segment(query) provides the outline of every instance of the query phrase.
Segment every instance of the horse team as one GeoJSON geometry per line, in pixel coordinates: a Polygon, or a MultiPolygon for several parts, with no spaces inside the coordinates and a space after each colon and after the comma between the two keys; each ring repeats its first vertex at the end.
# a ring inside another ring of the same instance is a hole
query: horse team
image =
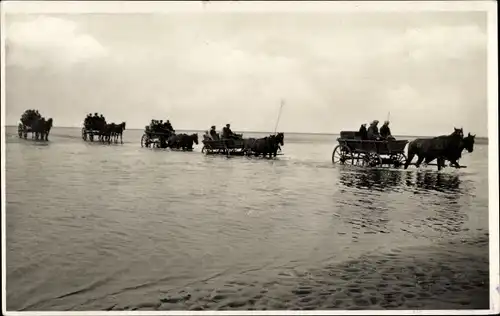
{"type": "Polygon", "coordinates": [[[21,121],[18,125],[18,134],[20,138],[27,139],[28,132],[32,134],[32,139],[39,140],[43,140],[48,141],[48,137],[53,124],[53,118],[46,119],[36,110],[30,109],[24,112],[20,120],[21,121]]]}
{"type": "MultiPolygon", "coordinates": [[[[451,167],[462,168],[458,162],[465,150],[472,154],[476,135],[469,134],[464,138],[463,129],[454,128],[453,133],[431,138],[418,138],[408,143],[408,155],[403,168],[407,169],[416,155],[418,161],[414,164],[418,169],[422,163],[428,164],[437,159],[438,171],[445,167],[445,161],[449,161],[451,167]]],[[[242,145],[242,154],[247,155],[276,157],[278,152],[284,144],[284,133],[279,133],[258,139],[254,138],[243,139],[242,137],[216,140],[210,139],[204,139],[204,149],[218,149],[223,152],[239,141],[242,145]]],[[[96,113],[92,116],[90,113],[85,119],[82,133],[85,137],[89,135],[92,141],[95,135],[103,143],[119,142],[123,144],[123,132],[126,127],[125,121],[119,124],[107,123],[103,115],[96,113]]],[[[36,110],[29,109],[24,112],[18,126],[18,133],[20,138],[27,139],[27,134],[32,132],[32,139],[48,141],[48,137],[53,124],[53,118],[46,119],[36,110]]],[[[160,147],[186,151],[193,150],[193,144],[198,144],[198,134],[178,134],[172,133],[162,141],[160,147]]]]}
{"type": "Polygon", "coordinates": [[[408,146],[408,156],[404,168],[407,169],[414,157],[417,156],[417,161],[415,165],[418,169],[422,163],[428,164],[434,160],[437,160],[437,166],[440,171],[445,165],[446,160],[450,161],[450,164],[456,168],[461,168],[458,162],[461,157],[463,151],[466,150],[470,153],[472,153],[475,140],[475,135],[471,135],[469,132],[465,138],[464,136],[462,127],[461,129],[454,128],[454,132],[449,135],[445,135],[432,138],[419,138],[410,142],[408,146]]]}
{"type": "Polygon", "coordinates": [[[89,136],[90,141],[94,141],[94,136],[97,136],[99,141],[103,143],[107,142],[108,143],[114,142],[117,143],[119,138],[123,145],[123,132],[126,127],[125,121],[119,124],[113,123],[107,123],[105,117],[101,114],[95,113],[94,115],[88,114],[84,121],[84,127],[82,130],[82,136],[85,141],[89,136]]]}

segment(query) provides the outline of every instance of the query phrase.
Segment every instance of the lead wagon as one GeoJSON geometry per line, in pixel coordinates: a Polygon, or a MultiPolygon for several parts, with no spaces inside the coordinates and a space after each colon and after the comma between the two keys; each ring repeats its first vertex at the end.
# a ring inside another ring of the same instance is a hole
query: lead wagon
{"type": "Polygon", "coordinates": [[[337,139],[338,143],[332,154],[332,160],[333,164],[352,165],[370,167],[393,167],[397,168],[404,165],[407,158],[403,152],[409,140],[362,140],[358,132],[350,131],[342,131],[339,138],[337,139]]]}

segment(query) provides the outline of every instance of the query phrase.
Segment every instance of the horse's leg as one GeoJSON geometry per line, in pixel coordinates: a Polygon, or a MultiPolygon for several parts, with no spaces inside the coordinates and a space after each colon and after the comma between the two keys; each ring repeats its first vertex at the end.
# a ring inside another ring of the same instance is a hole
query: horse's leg
{"type": "Polygon", "coordinates": [[[408,152],[408,156],[404,166],[404,169],[407,169],[413,159],[415,155],[416,154],[410,151],[408,152]]]}
{"type": "Polygon", "coordinates": [[[120,138],[121,144],[123,144],[123,140],[122,135],[123,137],[123,132],[120,133],[120,138]]]}
{"type": "Polygon", "coordinates": [[[461,167],[458,162],[457,160],[450,160],[450,166],[453,166],[458,169],[458,168],[462,168],[461,167]]]}
{"type": "Polygon", "coordinates": [[[440,157],[437,159],[437,163],[438,171],[439,171],[443,168],[444,160],[442,157],[440,157]]]}
{"type": "Polygon", "coordinates": [[[414,165],[418,168],[419,168],[424,159],[424,158],[423,156],[419,156],[417,155],[418,158],[416,164],[414,165]]]}

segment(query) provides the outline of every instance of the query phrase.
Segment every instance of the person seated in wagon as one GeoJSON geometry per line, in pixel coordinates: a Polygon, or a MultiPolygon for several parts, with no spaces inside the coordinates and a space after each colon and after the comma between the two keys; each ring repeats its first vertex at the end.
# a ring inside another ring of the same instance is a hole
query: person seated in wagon
{"type": "Polygon", "coordinates": [[[222,135],[223,139],[236,139],[237,137],[232,131],[230,128],[230,124],[226,124],[226,125],[222,130],[222,135]]]}
{"type": "Polygon", "coordinates": [[[395,139],[391,134],[391,132],[389,126],[389,121],[385,121],[383,125],[380,129],[380,136],[384,139],[391,140],[395,140],[395,139]]]}
{"type": "Polygon", "coordinates": [[[172,126],[169,120],[167,118],[167,120],[164,124],[164,129],[169,132],[174,133],[175,133],[175,131],[172,126]]]}
{"type": "Polygon", "coordinates": [[[206,131],[205,132],[203,136],[204,141],[208,141],[212,140],[211,136],[210,135],[208,130],[206,131]]]}
{"type": "Polygon", "coordinates": [[[365,123],[361,125],[359,131],[359,135],[361,139],[362,140],[366,140],[368,137],[368,131],[367,133],[366,123],[365,123]]]}
{"type": "Polygon", "coordinates": [[[213,140],[219,140],[219,136],[217,132],[216,131],[216,126],[211,126],[210,133],[209,131],[210,136],[212,139],[213,140]]]}
{"type": "Polygon", "coordinates": [[[380,140],[380,136],[379,131],[377,126],[379,122],[378,120],[374,120],[370,125],[367,131],[367,135],[369,140],[380,140]]]}

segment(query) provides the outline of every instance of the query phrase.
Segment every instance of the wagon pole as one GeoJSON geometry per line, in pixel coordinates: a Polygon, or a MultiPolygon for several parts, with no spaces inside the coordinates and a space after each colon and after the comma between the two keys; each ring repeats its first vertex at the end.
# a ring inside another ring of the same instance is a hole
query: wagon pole
{"type": "Polygon", "coordinates": [[[276,135],[277,128],[279,123],[280,118],[283,106],[284,106],[284,101],[282,98],[280,107],[279,111],[278,116],[275,127],[274,131],[274,135],[276,135]]]}

